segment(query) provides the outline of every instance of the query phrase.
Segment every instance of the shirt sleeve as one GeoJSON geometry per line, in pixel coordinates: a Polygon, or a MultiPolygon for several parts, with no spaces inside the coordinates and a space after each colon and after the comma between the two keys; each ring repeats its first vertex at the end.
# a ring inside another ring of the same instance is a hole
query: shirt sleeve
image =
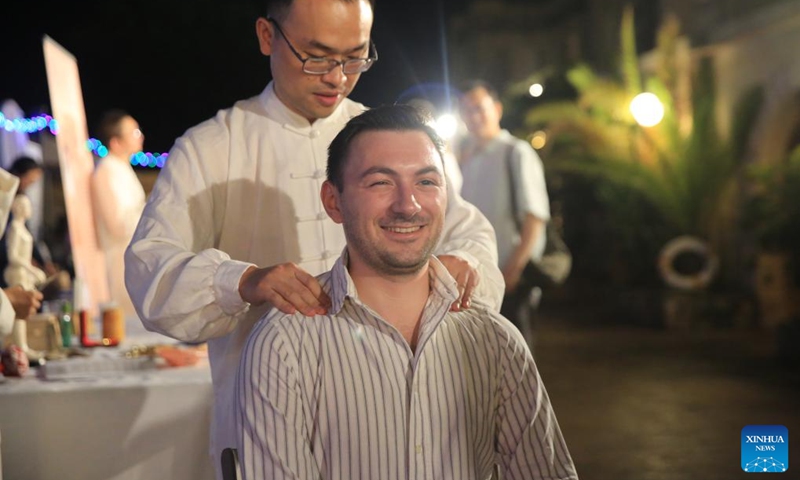
{"type": "Polygon", "coordinates": [[[212,131],[196,131],[194,138],[215,137],[200,150],[189,137],[180,138],[171,151],[168,161],[160,173],[125,255],[125,280],[127,289],[139,316],[146,328],[183,341],[198,342],[225,335],[234,329],[238,320],[250,307],[239,295],[238,287],[241,276],[252,264],[231,259],[229,255],[215,248],[224,213],[227,146],[229,139],[216,128],[212,131]]]}
{"type": "Polygon", "coordinates": [[[4,291],[0,288],[0,338],[4,337],[12,332],[16,315],[13,306],[4,291]]]}
{"type": "Polygon", "coordinates": [[[511,166],[514,173],[513,177],[516,182],[515,191],[519,214],[522,218],[527,212],[545,222],[550,220],[550,210],[549,199],[546,184],[543,164],[537,153],[526,142],[518,141],[515,146],[511,161],[511,166]]]}
{"type": "MultiPolygon", "coordinates": [[[[2,256],[5,260],[3,270],[8,263],[6,239],[4,237],[5,230],[8,228],[7,222],[11,204],[13,200],[19,184],[19,179],[0,168],[0,226],[3,226],[4,230],[0,232],[0,248],[3,249],[2,256]]],[[[16,313],[10,300],[2,289],[0,289],[0,338],[4,337],[12,332],[14,323],[16,317],[16,313]]]]}
{"type": "Polygon", "coordinates": [[[503,367],[503,374],[498,411],[498,430],[497,447],[498,463],[503,474],[502,478],[525,480],[578,480],[574,464],[567,447],[545,388],[529,350],[522,336],[513,331],[515,340],[509,341],[506,348],[502,350],[500,363],[503,367]]]}
{"type": "MultiPolygon", "coordinates": [[[[249,338],[241,357],[237,380],[237,423],[239,462],[244,479],[321,479],[320,468],[313,454],[309,440],[311,433],[306,424],[302,391],[297,374],[300,370],[297,355],[287,337],[283,335],[279,326],[283,314],[274,311],[276,321],[262,320],[249,338]]],[[[287,319],[291,322],[300,321],[296,319],[287,319]]]]}
{"type": "Polygon", "coordinates": [[[451,183],[447,181],[448,202],[442,236],[435,255],[455,255],[464,259],[477,269],[481,279],[474,292],[474,296],[483,303],[499,311],[505,288],[505,284],[498,265],[497,241],[494,230],[484,215],[474,206],[463,199],[453,188],[451,183]]]}
{"type": "MultiPolygon", "coordinates": [[[[0,168],[0,225],[4,226],[7,224],[11,206],[18,188],[19,182],[19,178],[0,168]]],[[[0,237],[3,237],[3,232],[0,232],[0,237]]]]}

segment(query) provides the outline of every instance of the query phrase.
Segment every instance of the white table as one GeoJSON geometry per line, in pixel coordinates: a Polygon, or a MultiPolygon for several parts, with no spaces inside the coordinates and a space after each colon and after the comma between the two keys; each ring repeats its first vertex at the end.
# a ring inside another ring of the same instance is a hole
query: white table
{"type": "MultiPolygon", "coordinates": [[[[207,362],[197,366],[126,373],[119,378],[84,381],[45,382],[35,378],[7,379],[0,387],[0,423],[3,478],[7,480],[46,480],[79,479],[83,480],[172,479],[212,480],[214,476],[208,445],[212,397],[210,373],[207,362]]],[[[169,342],[167,338],[150,334],[149,343],[154,341],[169,342]]],[[[123,343],[123,347],[142,340],[138,337],[123,343]]],[[[104,349],[95,355],[110,355],[113,349],[104,349]]]]}

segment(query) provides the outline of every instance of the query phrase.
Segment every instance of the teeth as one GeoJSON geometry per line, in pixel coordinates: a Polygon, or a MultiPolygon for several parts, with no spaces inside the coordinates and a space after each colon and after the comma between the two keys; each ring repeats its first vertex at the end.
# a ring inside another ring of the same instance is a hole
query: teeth
{"type": "Polygon", "coordinates": [[[416,226],[414,227],[387,227],[387,230],[398,233],[410,233],[418,230],[422,227],[416,226]]]}

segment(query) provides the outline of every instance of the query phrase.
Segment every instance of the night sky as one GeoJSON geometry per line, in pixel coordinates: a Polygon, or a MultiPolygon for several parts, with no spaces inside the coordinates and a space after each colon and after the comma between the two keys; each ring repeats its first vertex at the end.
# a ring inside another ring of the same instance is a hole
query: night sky
{"type": "MultiPolygon", "coordinates": [[[[0,100],[11,98],[17,101],[29,116],[50,111],[41,39],[46,33],[77,57],[90,133],[102,112],[110,108],[123,108],[138,119],[146,136],[145,151],[164,152],[188,128],[212,116],[221,108],[228,108],[237,100],[258,94],[270,79],[267,58],[259,53],[253,25],[263,9],[263,3],[256,0],[199,0],[181,3],[175,0],[113,1],[61,2],[48,1],[42,2],[3,2],[0,13],[3,34],[0,43],[0,100]]],[[[372,106],[395,101],[404,91],[419,83],[442,82],[445,77],[442,44],[443,27],[451,16],[464,10],[469,0],[377,0],[373,37],[381,57],[372,70],[362,77],[351,98],[372,106]]]]}

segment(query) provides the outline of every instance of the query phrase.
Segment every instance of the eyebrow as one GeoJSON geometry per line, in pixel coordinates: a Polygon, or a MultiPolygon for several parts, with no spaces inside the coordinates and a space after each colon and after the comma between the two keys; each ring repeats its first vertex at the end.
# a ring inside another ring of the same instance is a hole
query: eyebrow
{"type": "MultiPolygon", "coordinates": [[[[345,55],[354,53],[362,50],[368,46],[368,42],[365,42],[357,46],[345,51],[341,52],[334,48],[312,39],[309,43],[309,48],[323,51],[326,55],[335,54],[341,54],[345,55]]],[[[310,54],[306,49],[305,53],[310,54]]]]}
{"type": "MultiPolygon", "coordinates": [[[[388,167],[375,166],[368,169],[361,174],[360,178],[363,179],[371,175],[379,174],[383,174],[391,176],[399,176],[398,172],[388,167]]],[[[415,172],[415,176],[421,176],[433,173],[442,176],[442,172],[438,168],[434,166],[429,166],[421,169],[415,172]]]]}

